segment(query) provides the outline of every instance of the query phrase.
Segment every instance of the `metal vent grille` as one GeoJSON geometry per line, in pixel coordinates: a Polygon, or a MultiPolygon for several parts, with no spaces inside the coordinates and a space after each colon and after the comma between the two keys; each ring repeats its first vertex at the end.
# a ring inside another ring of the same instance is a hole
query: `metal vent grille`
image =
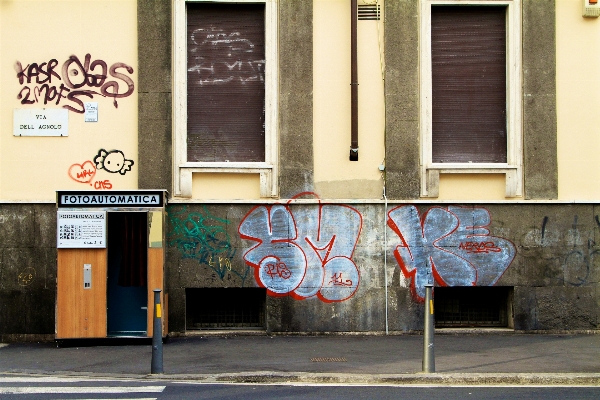
{"type": "Polygon", "coordinates": [[[380,4],[374,4],[372,5],[358,5],[358,20],[380,20],[380,4]]]}
{"type": "Polygon", "coordinates": [[[311,362],[347,362],[347,359],[343,357],[317,357],[313,358],[310,358],[311,362]]]}

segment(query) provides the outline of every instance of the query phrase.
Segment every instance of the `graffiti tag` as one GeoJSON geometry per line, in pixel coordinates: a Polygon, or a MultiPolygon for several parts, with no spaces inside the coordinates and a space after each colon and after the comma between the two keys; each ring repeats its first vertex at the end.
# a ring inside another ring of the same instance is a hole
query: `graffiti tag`
{"type": "Polygon", "coordinates": [[[228,220],[212,216],[204,205],[203,212],[188,212],[185,206],[179,211],[169,210],[169,218],[172,229],[167,238],[167,245],[178,248],[183,258],[195,259],[200,265],[205,265],[216,273],[222,281],[228,273],[232,273],[242,279],[242,287],[247,277],[249,269],[247,266],[239,267],[234,266],[231,261],[235,255],[236,251],[231,244],[230,237],[227,231],[228,220]]]}
{"type": "Polygon", "coordinates": [[[191,35],[191,39],[195,46],[190,47],[190,61],[193,65],[188,68],[188,72],[193,72],[197,77],[196,82],[200,85],[214,85],[237,81],[243,83],[254,81],[264,82],[264,68],[265,60],[253,54],[256,47],[251,41],[240,36],[240,32],[226,32],[215,26],[206,28],[196,29],[191,35]]]}
{"type": "Polygon", "coordinates": [[[276,276],[285,279],[289,279],[292,275],[290,269],[281,261],[277,262],[265,263],[265,267],[267,271],[266,274],[270,276],[272,279],[276,276]]]}
{"type": "Polygon", "coordinates": [[[57,73],[58,60],[54,59],[41,63],[31,63],[24,66],[19,60],[15,64],[16,75],[20,85],[24,85],[18,93],[17,98],[23,106],[43,102],[44,106],[50,102],[59,105],[62,99],[66,99],[67,103],[62,107],[77,113],[85,113],[84,104],[80,97],[94,98],[94,96],[111,97],[115,108],[119,108],[117,99],[130,96],[134,91],[134,83],[130,76],[134,71],[132,67],[122,62],[113,63],[109,68],[105,61],[97,59],[93,61],[89,52],[85,57],[83,63],[77,56],[72,55],[62,64],[61,73],[57,73]],[[122,86],[127,88],[121,93],[122,86]],[[61,81],[59,86],[56,81],[61,81]],[[109,80],[109,76],[115,79],[109,80]]]}
{"type": "Polygon", "coordinates": [[[513,261],[517,251],[514,244],[507,239],[491,236],[487,227],[492,222],[489,213],[486,209],[454,206],[430,208],[422,217],[415,206],[409,205],[394,208],[388,212],[388,225],[400,238],[402,242],[394,250],[394,255],[405,277],[410,279],[411,292],[416,300],[424,301],[425,285],[434,282],[441,286],[491,286],[495,284],[513,261]]]}
{"type": "Polygon", "coordinates": [[[21,286],[27,286],[31,284],[35,278],[36,277],[36,273],[35,269],[31,267],[27,267],[20,273],[19,274],[17,278],[18,280],[18,284],[21,286]]]}
{"type": "Polygon", "coordinates": [[[469,253],[480,253],[499,252],[502,250],[491,241],[485,242],[476,242],[468,241],[460,243],[459,249],[467,251],[469,253]]]}
{"type": "MultiPolygon", "coordinates": [[[[346,300],[353,296],[359,285],[359,271],[352,258],[362,227],[362,215],[355,209],[346,205],[326,205],[320,204],[316,207],[300,207],[292,209],[290,205],[277,204],[272,206],[257,206],[250,210],[240,223],[238,230],[241,238],[254,243],[246,252],[243,257],[246,263],[254,269],[255,279],[259,285],[266,288],[270,296],[283,296],[288,295],[299,300],[305,299],[315,296],[325,302],[338,302],[346,300]],[[328,281],[324,277],[331,277],[328,281]]],[[[295,197],[309,194],[303,193],[295,197]]]]}
{"type": "Polygon", "coordinates": [[[107,151],[101,148],[95,157],[93,162],[88,160],[80,164],[78,163],[73,164],[69,167],[68,176],[73,180],[80,183],[88,184],[97,190],[109,190],[113,188],[113,184],[108,180],[100,180],[92,182],[98,170],[103,169],[110,173],[119,173],[124,176],[130,170],[135,161],[126,159],[122,151],[118,150],[107,151]]]}
{"type": "Polygon", "coordinates": [[[96,173],[96,167],[92,162],[88,160],[81,164],[75,164],[71,165],[68,171],[69,177],[74,180],[81,183],[90,183],[96,173]]]}
{"type": "Polygon", "coordinates": [[[128,170],[129,172],[134,164],[134,160],[126,159],[123,152],[119,150],[115,150],[107,151],[104,149],[100,149],[94,159],[95,167],[98,169],[103,169],[110,173],[118,173],[124,176],[128,170]]]}

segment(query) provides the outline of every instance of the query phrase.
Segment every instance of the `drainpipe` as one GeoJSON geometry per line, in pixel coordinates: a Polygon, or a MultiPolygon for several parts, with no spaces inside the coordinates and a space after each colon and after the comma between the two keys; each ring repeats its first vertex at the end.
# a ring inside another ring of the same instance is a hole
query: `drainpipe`
{"type": "Polygon", "coordinates": [[[351,0],[351,138],[350,155],[349,157],[350,161],[358,161],[358,94],[357,59],[357,0],[351,0]]]}

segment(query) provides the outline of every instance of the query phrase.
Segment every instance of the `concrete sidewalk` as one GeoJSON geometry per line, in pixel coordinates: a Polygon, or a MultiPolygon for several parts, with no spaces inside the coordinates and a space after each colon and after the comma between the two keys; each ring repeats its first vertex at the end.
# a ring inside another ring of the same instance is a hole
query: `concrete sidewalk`
{"type": "Polygon", "coordinates": [[[310,336],[268,336],[264,335],[191,336],[172,338],[164,345],[164,375],[150,375],[151,351],[150,341],[139,344],[115,345],[104,341],[66,342],[67,346],[57,347],[55,343],[15,343],[0,347],[0,374],[36,374],[136,377],[196,380],[211,382],[312,382],[351,383],[486,384],[504,383],[513,384],[600,384],[600,335],[502,334],[439,334],[435,336],[435,354],[436,374],[422,374],[423,337],[418,335],[372,336],[344,335],[310,336]]]}

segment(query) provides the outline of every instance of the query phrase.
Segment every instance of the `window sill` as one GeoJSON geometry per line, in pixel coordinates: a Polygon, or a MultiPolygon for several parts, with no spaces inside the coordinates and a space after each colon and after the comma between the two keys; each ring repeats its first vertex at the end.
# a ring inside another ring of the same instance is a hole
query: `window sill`
{"type": "Polygon", "coordinates": [[[476,164],[468,163],[464,164],[458,163],[437,163],[422,167],[421,180],[421,197],[430,197],[432,198],[439,197],[439,173],[461,173],[478,174],[482,173],[505,174],[506,178],[506,183],[505,196],[509,198],[522,196],[522,178],[521,169],[517,166],[506,164],[500,164],[488,163],[476,164]]]}
{"type": "Polygon", "coordinates": [[[260,175],[260,197],[272,198],[277,196],[277,185],[274,179],[276,177],[274,165],[262,162],[253,163],[235,162],[189,162],[179,166],[179,185],[175,193],[175,197],[192,198],[192,173],[251,173],[260,175]]]}

